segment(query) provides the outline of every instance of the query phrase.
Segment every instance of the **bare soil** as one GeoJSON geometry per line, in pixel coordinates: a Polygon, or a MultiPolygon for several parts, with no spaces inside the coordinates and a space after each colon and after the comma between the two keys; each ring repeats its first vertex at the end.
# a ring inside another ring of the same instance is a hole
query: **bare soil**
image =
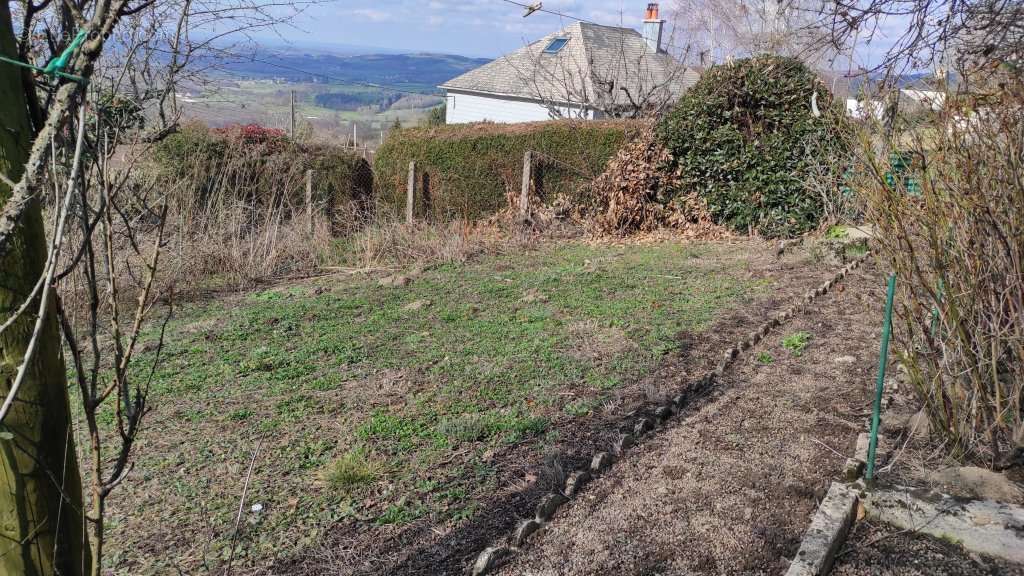
{"type": "Polygon", "coordinates": [[[1024,567],[1011,565],[998,560],[967,552],[960,546],[922,534],[905,532],[889,526],[862,521],[855,526],[837,560],[832,572],[832,576],[1024,576],[1024,567]]]}
{"type": "MultiPolygon", "coordinates": [[[[692,414],[639,447],[610,472],[589,486],[579,499],[563,509],[552,524],[500,572],[507,575],[604,574],[777,574],[785,571],[829,483],[839,477],[846,457],[853,454],[855,442],[868,414],[883,297],[880,274],[871,266],[850,276],[841,290],[833,290],[746,355],[692,414]],[[784,336],[802,331],[811,335],[810,343],[799,357],[780,345],[784,336]]],[[[671,370],[658,374],[672,384],[671,370]]],[[[743,323],[748,331],[756,325],[751,321],[743,323]]]]}

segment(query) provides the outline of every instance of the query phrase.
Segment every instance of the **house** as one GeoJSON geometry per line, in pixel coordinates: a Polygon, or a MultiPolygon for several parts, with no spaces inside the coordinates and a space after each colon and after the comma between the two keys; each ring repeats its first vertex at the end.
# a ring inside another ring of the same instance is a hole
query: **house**
{"type": "Polygon", "coordinates": [[[663,42],[664,21],[658,17],[658,4],[649,4],[642,34],[633,29],[578,22],[441,85],[446,92],[447,123],[454,124],[487,121],[503,123],[517,123],[563,118],[592,119],[628,116],[660,110],[676,101],[685,89],[694,84],[699,77],[696,71],[681,64],[667,52],[663,42]]]}

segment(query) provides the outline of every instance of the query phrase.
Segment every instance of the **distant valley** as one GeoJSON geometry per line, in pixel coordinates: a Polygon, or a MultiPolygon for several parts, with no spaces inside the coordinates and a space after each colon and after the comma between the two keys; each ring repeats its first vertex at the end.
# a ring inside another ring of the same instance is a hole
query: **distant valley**
{"type": "Polygon", "coordinates": [[[319,140],[348,142],[353,138],[372,147],[379,142],[385,132],[396,124],[415,125],[423,121],[431,108],[443,104],[442,92],[436,86],[490,61],[486,59],[440,54],[343,54],[289,48],[257,51],[250,59],[239,59],[221,66],[211,76],[209,85],[193,85],[181,99],[187,117],[215,126],[255,123],[276,128],[288,128],[291,96],[294,90],[296,101],[296,115],[301,126],[319,140]]]}

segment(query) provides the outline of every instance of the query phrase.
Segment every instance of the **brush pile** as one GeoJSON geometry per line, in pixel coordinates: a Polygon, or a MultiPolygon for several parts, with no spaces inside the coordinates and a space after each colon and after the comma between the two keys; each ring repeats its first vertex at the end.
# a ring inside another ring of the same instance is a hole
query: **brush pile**
{"type": "Polygon", "coordinates": [[[644,129],[636,138],[625,144],[609,162],[604,172],[588,185],[590,189],[588,196],[594,199],[591,217],[585,218],[594,234],[619,236],[670,228],[689,237],[714,238],[729,235],[726,230],[714,224],[703,200],[694,194],[680,192],[677,174],[671,169],[671,152],[659,141],[653,126],[644,129]]]}

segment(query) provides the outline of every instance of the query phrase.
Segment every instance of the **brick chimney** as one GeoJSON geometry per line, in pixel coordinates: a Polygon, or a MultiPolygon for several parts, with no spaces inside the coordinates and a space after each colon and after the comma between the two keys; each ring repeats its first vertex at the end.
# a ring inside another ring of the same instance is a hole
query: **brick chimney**
{"type": "Polygon", "coordinates": [[[665,20],[660,19],[659,14],[659,3],[649,3],[646,12],[645,19],[643,25],[643,37],[648,46],[651,53],[657,53],[662,51],[662,39],[665,20]]]}

